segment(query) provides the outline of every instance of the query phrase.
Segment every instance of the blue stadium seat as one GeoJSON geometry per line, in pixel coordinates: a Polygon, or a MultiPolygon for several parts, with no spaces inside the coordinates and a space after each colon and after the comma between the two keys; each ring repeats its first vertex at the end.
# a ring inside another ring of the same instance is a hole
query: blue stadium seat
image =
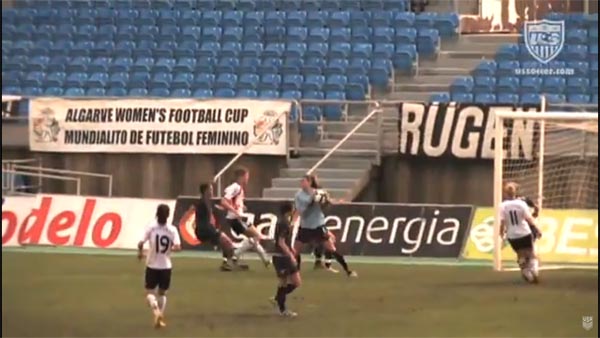
{"type": "Polygon", "coordinates": [[[300,42],[302,43],[306,41],[308,36],[308,29],[305,27],[299,27],[293,26],[295,27],[290,27],[288,28],[287,39],[288,42],[300,42]]]}
{"type": "Polygon", "coordinates": [[[262,74],[267,73],[277,73],[282,64],[282,62],[281,58],[273,57],[265,57],[262,62],[260,66],[258,68],[258,72],[262,74]]]}
{"type": "Polygon", "coordinates": [[[588,76],[589,69],[589,65],[587,61],[570,61],[568,62],[567,63],[567,67],[574,69],[575,73],[574,75],[577,76],[577,75],[582,76],[588,76]]]}
{"type": "Polygon", "coordinates": [[[588,78],[580,77],[569,77],[567,80],[567,94],[581,94],[590,92],[590,81],[588,78]]]}
{"type": "Polygon", "coordinates": [[[432,93],[429,99],[430,102],[438,102],[445,103],[450,102],[451,98],[449,93],[442,92],[442,93],[432,93]]]}
{"type": "Polygon", "coordinates": [[[106,95],[106,91],[104,88],[96,87],[90,87],[92,88],[88,88],[85,94],[86,96],[97,97],[101,97],[106,95]]]}
{"type": "Polygon", "coordinates": [[[539,77],[523,77],[521,80],[521,91],[526,92],[540,92],[542,91],[543,83],[543,79],[539,77]]]}
{"type": "Polygon", "coordinates": [[[375,27],[373,31],[373,37],[371,41],[374,43],[392,43],[394,39],[395,31],[393,28],[389,27],[375,27]]]}
{"type": "Polygon", "coordinates": [[[475,98],[474,99],[475,103],[484,104],[492,104],[496,103],[497,99],[495,94],[487,93],[482,93],[480,94],[475,94],[475,98]]]}
{"type": "Polygon", "coordinates": [[[320,91],[325,83],[325,77],[322,75],[308,75],[304,77],[304,82],[301,88],[305,91],[320,91]]]}
{"type": "Polygon", "coordinates": [[[323,28],[328,20],[329,18],[329,12],[325,11],[320,11],[314,10],[316,11],[308,11],[307,15],[306,24],[312,31],[313,27],[315,29],[323,28]]]}
{"type": "Polygon", "coordinates": [[[284,52],[283,51],[283,56],[287,58],[301,58],[306,53],[307,47],[305,43],[301,42],[288,42],[288,43],[284,52]]]}
{"type": "Polygon", "coordinates": [[[596,76],[591,78],[591,88],[593,93],[597,93],[598,91],[598,77],[596,76]]]}
{"type": "Polygon", "coordinates": [[[455,92],[460,92],[469,93],[473,91],[475,83],[473,78],[469,76],[465,76],[463,77],[459,77],[454,80],[450,86],[450,91],[454,93],[455,92]]]}
{"type": "Polygon", "coordinates": [[[334,43],[330,45],[329,56],[331,58],[342,58],[346,59],[349,57],[351,50],[351,46],[349,43],[343,42],[335,43],[334,41],[334,43]]]}
{"type": "Polygon", "coordinates": [[[496,53],[495,60],[499,62],[502,61],[507,61],[518,60],[519,58],[520,48],[518,44],[507,44],[503,45],[498,49],[496,53]]]}
{"type": "Polygon", "coordinates": [[[330,30],[329,28],[319,27],[315,27],[317,28],[310,28],[308,33],[307,42],[311,43],[312,42],[323,43],[328,41],[329,40],[330,30]]]}
{"type": "Polygon", "coordinates": [[[324,1],[320,2],[320,9],[324,11],[337,11],[342,7],[343,7],[340,2],[344,0],[327,0],[329,1],[324,1]]]}
{"type": "Polygon", "coordinates": [[[371,13],[366,11],[351,11],[350,14],[350,25],[353,29],[357,27],[364,27],[368,26],[369,20],[370,22],[371,13]]]}
{"type": "Polygon", "coordinates": [[[153,75],[151,80],[149,84],[149,88],[151,92],[155,89],[169,89],[173,80],[173,75],[169,73],[159,72],[161,73],[156,73],[153,75]]]}
{"type": "Polygon", "coordinates": [[[256,26],[260,26],[263,24],[264,16],[264,12],[260,11],[246,11],[243,21],[243,25],[249,27],[256,26]]]}
{"type": "Polygon", "coordinates": [[[337,28],[332,28],[330,32],[330,41],[341,42],[350,42],[352,36],[350,28],[345,28],[335,27],[337,28]]]}
{"type": "Polygon", "coordinates": [[[397,44],[414,44],[416,43],[417,35],[417,30],[413,28],[397,28],[395,32],[394,42],[397,44]]]}
{"type": "Polygon", "coordinates": [[[589,55],[588,53],[589,61],[592,62],[598,62],[598,45],[596,44],[589,46],[589,55]]]}
{"type": "Polygon", "coordinates": [[[243,48],[239,42],[224,42],[220,51],[220,56],[223,57],[230,57],[237,58],[243,48]]]}
{"type": "Polygon", "coordinates": [[[354,43],[371,43],[372,28],[368,27],[353,27],[351,31],[351,41],[354,43]]]}
{"type": "Polygon", "coordinates": [[[496,88],[498,93],[517,93],[519,92],[520,84],[519,78],[512,76],[504,76],[498,78],[496,88]]]}
{"type": "MultiPolygon", "coordinates": [[[[343,113],[343,104],[329,104],[324,107],[323,111],[323,115],[327,120],[334,121],[341,120],[343,113]]],[[[346,100],[345,92],[341,91],[328,91],[325,95],[325,100],[337,100],[341,101],[346,100]]]]}
{"type": "Polygon", "coordinates": [[[204,27],[202,31],[202,38],[201,36],[202,41],[209,42],[217,42],[221,40],[222,32],[222,28],[220,27],[204,27]]]}
{"type": "Polygon", "coordinates": [[[588,52],[588,48],[587,45],[568,45],[565,52],[562,53],[565,55],[565,60],[574,61],[587,61],[588,52]]]}
{"type": "Polygon", "coordinates": [[[373,48],[372,44],[368,43],[354,43],[352,46],[351,57],[353,58],[357,58],[370,59],[372,55],[372,50],[373,48]]]}
{"type": "Polygon", "coordinates": [[[583,29],[568,29],[566,33],[566,41],[570,44],[587,44],[588,40],[588,34],[587,30],[583,29]]]}
{"type": "MultiPolygon", "coordinates": [[[[44,95],[47,96],[55,97],[58,96],[62,96],[63,94],[63,89],[60,87],[49,87],[44,91],[44,95]]],[[[9,94],[8,92],[7,94],[9,94]]]]}
{"type": "Polygon", "coordinates": [[[241,89],[237,91],[236,95],[237,97],[246,98],[257,98],[258,96],[258,94],[256,90],[250,89],[241,89]]]}
{"type": "Polygon", "coordinates": [[[260,59],[259,59],[255,57],[243,57],[238,67],[238,71],[241,73],[256,73],[259,65],[260,65],[260,59]]]}
{"type": "Polygon", "coordinates": [[[241,74],[239,78],[237,88],[240,89],[248,89],[255,90],[258,86],[260,79],[258,75],[254,74],[241,74]]]}
{"type": "Polygon", "coordinates": [[[544,94],[548,103],[552,103],[556,104],[565,103],[567,102],[567,99],[565,95],[561,94],[544,94]]]}
{"type": "Polygon", "coordinates": [[[79,72],[77,73],[72,73],[66,78],[65,85],[68,87],[82,87],[84,86],[86,82],[88,77],[86,73],[83,73],[79,72]]]}
{"type": "Polygon", "coordinates": [[[65,72],[56,72],[52,73],[49,73],[46,78],[45,81],[44,86],[47,87],[61,87],[63,86],[67,76],[65,72]]]}
{"type": "Polygon", "coordinates": [[[188,89],[190,89],[194,80],[194,76],[192,74],[188,73],[180,73],[175,76],[175,77],[170,87],[171,90],[188,89]]]}
{"type": "Polygon", "coordinates": [[[495,92],[496,88],[496,79],[495,77],[487,76],[480,76],[474,78],[474,86],[472,90],[473,93],[491,93],[495,92]]]}
{"type": "Polygon", "coordinates": [[[323,86],[323,90],[328,91],[344,91],[348,81],[346,75],[333,74],[327,76],[325,85],[323,86]]]}
{"type": "Polygon", "coordinates": [[[206,28],[218,26],[220,24],[222,16],[222,12],[220,11],[208,10],[202,12],[202,18],[201,23],[203,27],[203,30],[207,29],[206,28]]]}
{"type": "Polygon", "coordinates": [[[527,105],[539,105],[541,102],[541,98],[539,94],[535,93],[525,93],[521,95],[520,100],[520,104],[527,105]]]}
{"type": "Polygon", "coordinates": [[[393,58],[393,63],[395,68],[402,71],[411,71],[416,64],[417,52],[416,45],[412,44],[403,44],[399,45],[396,45],[396,49],[393,58]]]}
{"type": "Polygon", "coordinates": [[[19,95],[23,94],[22,90],[20,87],[14,86],[10,86],[12,87],[3,87],[2,89],[2,93],[4,94],[19,95]]]}
{"type": "Polygon", "coordinates": [[[242,41],[243,39],[243,29],[240,27],[226,27],[224,31],[223,32],[222,38],[222,42],[234,42],[238,43],[242,41]]]}
{"type": "Polygon", "coordinates": [[[259,94],[260,99],[261,98],[270,99],[274,99],[279,98],[279,92],[276,90],[261,90],[259,94]]]}
{"type": "Polygon", "coordinates": [[[391,59],[395,52],[395,46],[391,43],[378,43],[374,45],[373,53],[373,57],[377,58],[390,59],[391,59]]]}
{"type": "Polygon", "coordinates": [[[594,94],[593,96],[592,94],[592,98],[591,103],[596,104],[598,104],[598,94],[594,94]]]}
{"type": "Polygon", "coordinates": [[[439,34],[437,30],[433,29],[419,29],[418,32],[417,42],[417,46],[419,53],[423,53],[425,55],[432,55],[437,53],[439,46],[439,34]]]}
{"type": "Polygon", "coordinates": [[[361,100],[365,100],[368,87],[360,83],[356,82],[350,82],[345,86],[345,90],[346,98],[349,100],[355,100],[359,101],[361,100]]]}
{"type": "Polygon", "coordinates": [[[497,65],[495,61],[489,60],[484,60],[479,63],[475,69],[471,72],[473,76],[495,76],[496,72],[497,65]]]}
{"type": "Polygon", "coordinates": [[[212,89],[216,80],[216,78],[214,74],[204,73],[198,73],[194,78],[193,84],[193,88],[198,89],[206,89],[204,90],[212,89]]]}
{"type": "Polygon", "coordinates": [[[547,93],[556,94],[562,94],[566,89],[566,79],[563,77],[545,77],[543,81],[543,89],[542,87],[543,92],[547,93]]]}
{"type": "Polygon", "coordinates": [[[126,96],[127,94],[127,92],[125,88],[117,87],[112,87],[108,89],[106,93],[106,96],[113,97],[119,97],[126,96]]]}
{"type": "Polygon", "coordinates": [[[192,92],[188,89],[182,88],[178,89],[173,89],[170,94],[171,97],[184,98],[190,97],[192,96],[192,92]]]}
{"type": "Polygon", "coordinates": [[[109,79],[109,78],[108,74],[99,72],[100,73],[94,73],[88,78],[87,83],[87,87],[105,87],[109,79]]]}
{"type": "MultiPolygon", "coordinates": [[[[85,96],[85,92],[83,88],[75,87],[69,87],[71,88],[67,88],[64,93],[64,96],[71,97],[81,96],[85,96]]],[[[31,95],[26,92],[25,94],[27,95],[31,95]]]]}
{"type": "Polygon", "coordinates": [[[318,42],[316,43],[313,42],[308,45],[308,48],[305,57],[311,58],[309,57],[325,58],[328,52],[328,46],[327,44],[318,42]]]}
{"type": "Polygon", "coordinates": [[[497,103],[502,104],[510,104],[515,105],[519,103],[519,95],[515,94],[507,93],[499,93],[497,96],[497,103]]]}
{"type": "Polygon", "coordinates": [[[342,11],[340,12],[333,12],[330,17],[329,19],[328,26],[331,28],[345,28],[349,26],[350,24],[350,12],[346,11],[342,11]]]}
{"type": "Polygon", "coordinates": [[[411,28],[415,26],[415,14],[411,12],[397,12],[394,17],[394,27],[396,27],[396,29],[400,27],[407,28],[411,28]]]}
{"type": "Polygon", "coordinates": [[[514,70],[521,67],[519,61],[500,61],[497,63],[497,67],[496,74],[498,76],[513,76],[515,75],[514,70]]]}
{"type": "Polygon", "coordinates": [[[449,37],[454,36],[458,34],[459,20],[458,14],[454,13],[440,13],[435,19],[434,28],[438,29],[441,37],[449,37]]]}
{"type": "Polygon", "coordinates": [[[283,56],[283,53],[285,49],[285,45],[282,43],[268,43],[265,48],[265,49],[263,53],[263,57],[280,58],[283,56]]]}
{"type": "Polygon", "coordinates": [[[231,57],[223,57],[221,58],[220,58],[218,63],[215,67],[215,71],[218,73],[236,73],[236,71],[239,66],[239,59],[231,57]]]}
{"type": "Polygon", "coordinates": [[[434,27],[434,23],[437,18],[437,13],[431,12],[422,12],[417,15],[416,18],[414,26],[418,29],[429,29],[434,27]]]}
{"type": "Polygon", "coordinates": [[[567,99],[568,103],[579,104],[586,104],[590,103],[591,99],[591,96],[586,94],[569,94],[567,97],[567,99]]]}
{"type": "Polygon", "coordinates": [[[299,91],[304,81],[303,77],[304,76],[300,75],[293,74],[283,75],[282,85],[281,83],[281,88],[286,91],[292,90],[295,91],[299,91]]]}
{"type": "Polygon", "coordinates": [[[215,83],[215,88],[219,89],[224,88],[234,88],[238,78],[237,75],[230,73],[222,73],[217,76],[215,83]]]}
{"type": "Polygon", "coordinates": [[[344,74],[349,65],[349,63],[347,59],[330,59],[326,67],[325,68],[323,73],[326,75],[340,74],[344,74]]]}
{"type": "Polygon", "coordinates": [[[111,74],[109,79],[108,84],[110,87],[119,88],[125,88],[128,82],[129,78],[129,74],[125,72],[117,72],[119,73],[115,73],[111,74]]]}
{"type": "Polygon", "coordinates": [[[242,25],[244,14],[242,11],[224,11],[222,19],[221,24],[225,26],[226,27],[238,27],[242,25]]]}

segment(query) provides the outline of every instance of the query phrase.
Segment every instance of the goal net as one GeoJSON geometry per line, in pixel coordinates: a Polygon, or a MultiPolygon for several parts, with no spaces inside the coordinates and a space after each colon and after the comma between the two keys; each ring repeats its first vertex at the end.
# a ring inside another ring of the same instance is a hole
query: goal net
{"type": "Polygon", "coordinates": [[[495,224],[494,267],[497,270],[516,268],[516,257],[507,243],[500,238],[499,206],[503,197],[503,185],[510,181],[519,183],[519,195],[530,198],[541,209],[536,222],[543,234],[542,238],[536,242],[535,247],[543,266],[549,268],[597,266],[598,250],[598,113],[577,113],[573,112],[541,113],[502,111],[496,113],[496,140],[503,139],[503,147],[496,147],[494,165],[494,206],[496,211],[495,224]]]}

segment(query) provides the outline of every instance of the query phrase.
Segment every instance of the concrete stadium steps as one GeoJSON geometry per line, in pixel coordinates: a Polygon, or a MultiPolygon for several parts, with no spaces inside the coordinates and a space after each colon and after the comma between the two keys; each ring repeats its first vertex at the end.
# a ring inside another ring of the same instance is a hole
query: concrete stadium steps
{"type": "MultiPolygon", "coordinates": [[[[356,120],[357,115],[353,115],[348,117],[349,120],[344,122],[326,123],[323,128],[325,134],[331,132],[338,133],[342,133],[346,134],[352,130],[357,124],[365,115],[361,116],[356,120]]],[[[377,126],[377,122],[373,119],[372,121],[368,121],[359,128],[355,133],[376,134],[378,130],[377,126]]]]}
{"type": "MultiPolygon", "coordinates": [[[[354,133],[350,138],[354,140],[373,141],[377,141],[378,135],[374,133],[354,133]]],[[[325,132],[324,135],[324,139],[327,139],[334,140],[338,141],[344,138],[347,134],[348,133],[342,132],[325,132]]]]}
{"type": "MultiPolygon", "coordinates": [[[[377,152],[373,151],[365,158],[360,158],[354,150],[353,152],[344,157],[344,153],[337,153],[322,163],[315,173],[319,178],[321,184],[334,198],[351,200],[357,195],[368,182],[372,165],[377,152]]],[[[272,188],[267,188],[263,190],[263,198],[292,198],[298,190],[301,177],[307,173],[322,157],[331,148],[326,148],[324,153],[313,156],[309,156],[305,150],[301,152],[306,156],[288,160],[288,168],[280,170],[279,177],[272,179],[272,188]]]]}
{"type": "MultiPolygon", "coordinates": [[[[272,199],[293,199],[298,190],[297,186],[296,188],[268,188],[263,191],[263,198],[272,199]]],[[[332,198],[337,199],[351,200],[348,194],[348,189],[327,189],[327,190],[332,198]]]]}

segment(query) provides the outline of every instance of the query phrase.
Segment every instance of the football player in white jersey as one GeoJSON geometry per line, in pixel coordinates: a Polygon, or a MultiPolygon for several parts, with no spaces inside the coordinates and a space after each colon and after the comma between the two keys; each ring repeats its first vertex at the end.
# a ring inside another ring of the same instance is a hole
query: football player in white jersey
{"type": "Polygon", "coordinates": [[[238,235],[245,235],[246,237],[235,251],[234,256],[239,257],[245,252],[252,249],[255,250],[266,267],[270,266],[270,260],[265,250],[260,243],[263,237],[253,225],[248,225],[243,219],[243,214],[245,210],[244,200],[246,187],[249,180],[249,170],[242,168],[235,170],[235,181],[225,188],[224,195],[221,201],[221,205],[227,212],[226,216],[227,222],[232,230],[238,235]]]}
{"type": "Polygon", "coordinates": [[[520,268],[523,276],[528,282],[537,283],[539,274],[538,270],[539,262],[534,250],[534,240],[541,236],[536,225],[530,209],[526,202],[522,199],[517,197],[518,184],[510,182],[506,185],[504,190],[505,194],[505,199],[500,206],[501,210],[501,232],[502,236],[507,238],[511,246],[517,255],[520,268]],[[537,230],[532,232],[532,228],[537,230]]]}
{"type": "Polygon", "coordinates": [[[143,246],[147,241],[149,244],[146,257],[145,281],[146,299],[154,315],[154,324],[155,328],[161,328],[166,326],[164,319],[164,315],[167,299],[166,294],[170,286],[172,266],[171,257],[171,252],[181,250],[181,243],[179,233],[175,226],[166,223],[170,213],[169,205],[161,204],[157,207],[156,216],[156,221],[146,229],[143,237],[138,244],[138,260],[144,258],[143,246]]]}

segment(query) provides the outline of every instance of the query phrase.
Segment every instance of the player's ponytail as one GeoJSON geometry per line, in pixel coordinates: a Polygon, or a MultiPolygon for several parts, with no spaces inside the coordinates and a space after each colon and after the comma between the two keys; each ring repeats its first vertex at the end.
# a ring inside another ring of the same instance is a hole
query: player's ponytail
{"type": "Polygon", "coordinates": [[[319,189],[320,187],[320,183],[319,185],[318,179],[316,175],[310,174],[312,175],[308,175],[309,180],[311,188],[315,189],[319,189]]]}
{"type": "Polygon", "coordinates": [[[504,192],[507,198],[510,199],[515,199],[517,195],[518,185],[514,182],[510,182],[506,184],[504,188],[504,192]]]}
{"type": "Polygon", "coordinates": [[[157,222],[161,225],[166,225],[170,212],[170,209],[168,205],[164,204],[160,204],[157,208],[156,214],[157,222]]]}

